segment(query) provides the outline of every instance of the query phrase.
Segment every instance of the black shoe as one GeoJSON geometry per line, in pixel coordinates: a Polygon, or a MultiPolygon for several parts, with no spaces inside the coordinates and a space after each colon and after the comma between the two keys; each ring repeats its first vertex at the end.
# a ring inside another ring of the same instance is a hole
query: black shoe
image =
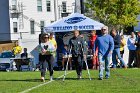
{"type": "Polygon", "coordinates": [[[79,80],[82,79],[81,75],[77,75],[77,79],[79,80]]]}
{"type": "Polygon", "coordinates": [[[105,79],[109,79],[109,77],[105,77],[105,79]]]}
{"type": "Polygon", "coordinates": [[[99,78],[99,80],[103,80],[103,78],[99,78]]]}
{"type": "Polygon", "coordinates": [[[105,75],[105,79],[109,79],[109,76],[107,75],[105,75]]]}

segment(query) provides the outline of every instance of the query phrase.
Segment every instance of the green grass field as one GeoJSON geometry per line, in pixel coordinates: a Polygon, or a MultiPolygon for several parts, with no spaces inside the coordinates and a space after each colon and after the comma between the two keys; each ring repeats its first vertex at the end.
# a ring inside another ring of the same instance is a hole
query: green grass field
{"type": "MultiPolygon", "coordinates": [[[[45,84],[26,93],[140,93],[140,69],[128,69],[126,70],[122,69],[118,69],[116,70],[111,70],[111,76],[109,79],[99,80],[98,79],[98,71],[96,70],[90,70],[91,75],[92,79],[91,81],[89,80],[88,75],[86,70],[83,71],[83,79],[79,80],[76,79],[76,74],[75,70],[73,71],[67,71],[70,72],[66,77],[66,79],[63,83],[62,78],[58,79],[58,77],[63,75],[65,73],[62,71],[55,71],[54,74],[54,81],[51,82],[47,84],[45,84]]],[[[40,72],[0,72],[0,93],[17,93],[22,92],[33,87],[34,87],[44,83],[42,82],[40,82],[40,72]]],[[[46,78],[46,82],[49,82],[49,73],[47,72],[46,78]]]]}

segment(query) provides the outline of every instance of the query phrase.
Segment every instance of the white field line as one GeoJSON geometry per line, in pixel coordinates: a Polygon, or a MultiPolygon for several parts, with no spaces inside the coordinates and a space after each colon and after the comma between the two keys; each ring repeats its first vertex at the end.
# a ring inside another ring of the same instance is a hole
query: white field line
{"type": "MultiPolygon", "coordinates": [[[[19,93],[26,93],[32,90],[37,88],[48,84],[56,80],[51,80],[53,81],[49,81],[45,83],[41,84],[38,85],[28,89],[21,92],[19,93]]],[[[65,75],[62,75],[58,77],[56,78],[58,79],[64,76],[65,75]]],[[[66,74],[69,74],[73,72],[73,71],[69,72],[66,74]]]]}

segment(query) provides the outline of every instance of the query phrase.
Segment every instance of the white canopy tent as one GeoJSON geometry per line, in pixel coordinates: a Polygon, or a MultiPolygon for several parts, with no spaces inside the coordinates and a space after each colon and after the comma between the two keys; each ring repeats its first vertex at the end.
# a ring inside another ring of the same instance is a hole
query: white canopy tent
{"type": "Polygon", "coordinates": [[[101,23],[91,19],[87,17],[82,14],[76,13],[74,13],[69,16],[59,20],[45,27],[44,28],[44,32],[64,32],[76,30],[81,30],[79,31],[85,30],[83,31],[88,30],[101,30],[101,26],[102,27],[105,25],[101,23]]]}

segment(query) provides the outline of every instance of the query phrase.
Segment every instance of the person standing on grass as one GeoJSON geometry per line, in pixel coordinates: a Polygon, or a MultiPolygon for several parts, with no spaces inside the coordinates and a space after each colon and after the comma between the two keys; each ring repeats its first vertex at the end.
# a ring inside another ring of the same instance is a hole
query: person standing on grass
{"type": "Polygon", "coordinates": [[[82,59],[86,58],[86,54],[87,50],[86,52],[87,48],[86,50],[86,45],[83,39],[79,34],[79,32],[80,31],[76,30],[73,32],[74,36],[69,40],[69,52],[71,49],[72,59],[74,61],[76,69],[78,79],[79,79],[83,78],[81,77],[82,75],[82,65],[84,60],[82,59]]]}
{"type": "Polygon", "coordinates": [[[62,70],[66,69],[65,68],[64,65],[65,67],[65,62],[67,62],[68,61],[70,65],[70,70],[72,70],[72,62],[71,57],[72,57],[69,53],[68,49],[68,45],[64,45],[64,49],[62,51],[62,70]]]}
{"type": "Polygon", "coordinates": [[[140,30],[137,34],[138,38],[137,36],[136,47],[137,45],[136,50],[136,63],[138,68],[140,68],[140,30]]]}
{"type": "MultiPolygon", "coordinates": [[[[91,35],[89,39],[89,44],[88,42],[89,46],[88,44],[89,48],[90,54],[92,54],[93,56],[94,52],[93,50],[94,44],[97,38],[96,31],[97,30],[93,30],[92,32],[91,30],[91,35]]],[[[97,48],[95,53],[96,55],[92,57],[92,65],[93,65],[92,69],[99,69],[98,56],[98,50],[97,48]]]]}
{"type": "Polygon", "coordinates": [[[130,67],[132,67],[133,60],[134,62],[133,66],[136,66],[136,51],[135,40],[136,40],[134,32],[131,32],[131,37],[128,38],[127,42],[127,46],[129,50],[129,56],[128,63],[128,67],[132,68],[130,67]]]}
{"type": "MultiPolygon", "coordinates": [[[[57,50],[57,43],[54,37],[54,33],[52,33],[54,32],[50,33],[49,40],[55,47],[55,50],[57,50]]],[[[54,60],[54,64],[56,60],[57,60],[56,51],[54,51],[53,54],[54,60]]]]}
{"type": "Polygon", "coordinates": [[[47,65],[47,61],[48,63],[48,64],[50,75],[50,80],[53,80],[53,63],[54,59],[53,54],[56,50],[55,46],[49,41],[49,35],[47,34],[42,34],[41,39],[41,43],[39,45],[39,49],[41,54],[40,59],[40,63],[41,67],[40,65],[41,69],[40,67],[41,71],[41,79],[44,83],[45,81],[45,76],[47,65]]]}
{"type": "Polygon", "coordinates": [[[54,35],[55,34],[51,33],[50,32],[49,41],[52,42],[56,49],[57,49],[57,45],[56,41],[54,37],[54,35]]]}
{"type": "Polygon", "coordinates": [[[104,65],[105,65],[105,69],[106,73],[105,77],[107,80],[110,76],[110,66],[109,68],[110,59],[112,52],[114,48],[114,43],[113,39],[108,33],[108,28],[109,27],[105,26],[101,28],[101,32],[102,34],[98,36],[95,42],[94,49],[93,47],[94,55],[95,56],[96,56],[95,52],[97,47],[98,49],[98,53],[99,67],[99,80],[103,80],[104,65]]]}
{"type": "Polygon", "coordinates": [[[120,54],[120,49],[121,39],[120,35],[118,35],[115,28],[113,30],[112,28],[111,34],[114,40],[114,49],[112,55],[113,68],[116,68],[117,66],[117,59],[119,59],[121,63],[120,67],[124,66],[124,68],[127,68],[127,66],[124,61],[120,54]]]}

